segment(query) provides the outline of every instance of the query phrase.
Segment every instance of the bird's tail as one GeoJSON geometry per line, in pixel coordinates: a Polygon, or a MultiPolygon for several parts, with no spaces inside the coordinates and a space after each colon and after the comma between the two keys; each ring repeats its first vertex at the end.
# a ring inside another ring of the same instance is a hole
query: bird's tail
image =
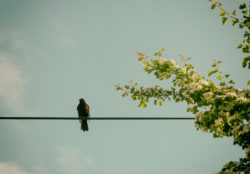
{"type": "Polygon", "coordinates": [[[82,120],[81,129],[83,131],[88,131],[88,125],[87,120],[82,120]]]}

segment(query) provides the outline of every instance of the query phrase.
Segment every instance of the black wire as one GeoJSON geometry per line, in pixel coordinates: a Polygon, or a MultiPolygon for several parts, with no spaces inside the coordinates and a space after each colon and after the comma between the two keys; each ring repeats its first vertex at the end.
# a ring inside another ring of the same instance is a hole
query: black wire
{"type": "MultiPolygon", "coordinates": [[[[83,118],[81,119],[96,120],[192,120],[195,118],[193,117],[92,117],[90,118],[83,118]]],[[[2,117],[1,115],[0,120],[7,120],[78,120],[81,118],[77,117],[2,117]]]]}

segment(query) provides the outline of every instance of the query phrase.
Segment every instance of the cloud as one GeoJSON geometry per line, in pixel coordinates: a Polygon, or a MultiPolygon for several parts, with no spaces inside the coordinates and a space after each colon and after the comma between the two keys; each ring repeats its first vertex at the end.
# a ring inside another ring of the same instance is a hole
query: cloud
{"type": "Polygon", "coordinates": [[[48,174],[52,172],[49,172],[47,167],[45,167],[45,165],[38,162],[34,160],[33,159],[32,165],[31,163],[29,168],[32,174],[35,174],[33,173],[38,174],[48,174]]]}
{"type": "Polygon", "coordinates": [[[12,47],[16,50],[20,49],[21,50],[29,50],[30,48],[29,43],[28,45],[26,41],[25,43],[25,41],[18,38],[13,38],[12,43],[12,47]]]}
{"type": "Polygon", "coordinates": [[[25,80],[19,67],[10,60],[7,56],[0,52],[0,75],[1,73],[0,80],[0,102],[4,104],[5,109],[9,111],[21,112],[22,108],[22,100],[24,89],[25,80]]]}
{"type": "Polygon", "coordinates": [[[30,174],[21,169],[18,165],[10,163],[4,162],[0,162],[0,173],[3,174],[30,174]]]}
{"type": "Polygon", "coordinates": [[[26,51],[30,50],[30,46],[27,42],[22,39],[22,37],[23,33],[19,31],[15,32],[0,32],[0,46],[1,44],[5,47],[8,48],[12,51],[26,51]]]}
{"type": "Polygon", "coordinates": [[[57,166],[58,164],[58,169],[61,174],[69,174],[67,173],[74,174],[79,174],[86,173],[84,174],[92,173],[96,170],[96,166],[92,159],[89,158],[82,150],[67,146],[68,147],[63,147],[59,148],[59,155],[56,160],[57,166]]]}

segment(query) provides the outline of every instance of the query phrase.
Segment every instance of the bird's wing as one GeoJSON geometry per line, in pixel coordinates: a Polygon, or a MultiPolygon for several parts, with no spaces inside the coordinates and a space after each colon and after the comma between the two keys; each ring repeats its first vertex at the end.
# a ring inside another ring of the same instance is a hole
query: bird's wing
{"type": "Polygon", "coordinates": [[[86,104],[85,108],[88,114],[88,118],[90,118],[90,109],[88,104],[86,104]]]}

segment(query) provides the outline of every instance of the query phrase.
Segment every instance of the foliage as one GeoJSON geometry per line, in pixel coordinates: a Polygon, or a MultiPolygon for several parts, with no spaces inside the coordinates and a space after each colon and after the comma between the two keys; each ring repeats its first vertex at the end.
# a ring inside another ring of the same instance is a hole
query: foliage
{"type": "Polygon", "coordinates": [[[139,107],[145,108],[150,99],[153,99],[155,105],[162,105],[163,101],[172,99],[176,102],[183,101],[192,106],[187,108],[187,111],[196,114],[195,123],[195,127],[201,131],[213,133],[214,138],[226,136],[234,138],[234,143],[242,147],[246,153],[246,157],[240,160],[240,162],[228,162],[221,171],[221,173],[231,171],[244,171],[249,170],[250,160],[250,89],[238,89],[233,87],[234,81],[227,79],[231,76],[228,74],[223,75],[218,66],[221,62],[214,60],[211,71],[208,71],[208,77],[215,76],[218,83],[218,85],[210,79],[200,75],[189,62],[190,58],[191,57],[185,58],[181,54],[181,58],[184,63],[182,67],[178,66],[173,59],[167,60],[161,57],[163,49],[162,49],[154,55],[160,57],[157,59],[150,59],[142,53],[137,53],[139,63],[141,63],[145,71],[149,74],[153,73],[158,80],[167,80],[171,78],[173,86],[169,89],[164,89],[157,85],[153,87],[146,88],[142,87],[138,87],[138,83],[132,81],[123,87],[119,85],[116,86],[116,90],[123,91],[122,97],[130,95],[133,100],[139,100],[139,107]]]}
{"type": "Polygon", "coordinates": [[[234,26],[237,24],[240,29],[246,29],[243,36],[243,40],[242,43],[239,44],[237,48],[240,49],[241,49],[242,53],[247,54],[249,54],[243,58],[242,65],[245,68],[247,65],[249,70],[250,68],[250,55],[249,57],[250,49],[250,35],[249,31],[250,27],[250,14],[249,10],[250,6],[249,0],[247,4],[245,3],[240,4],[240,5],[238,8],[240,12],[240,14],[238,18],[237,15],[238,13],[235,9],[233,12],[229,12],[225,10],[220,2],[217,2],[213,0],[208,0],[212,2],[211,9],[215,9],[217,6],[220,10],[220,16],[222,17],[222,21],[223,25],[227,24],[228,19],[229,19],[230,17],[232,26],[234,26]]]}
{"type": "MultiPolygon", "coordinates": [[[[153,100],[155,105],[161,105],[166,100],[173,100],[176,102],[186,102],[188,105],[187,112],[191,112],[196,115],[195,120],[195,127],[200,131],[212,133],[215,138],[229,137],[233,137],[233,144],[241,146],[245,153],[245,158],[240,158],[238,162],[232,161],[226,163],[222,169],[216,174],[235,174],[239,173],[250,174],[250,88],[244,89],[238,89],[234,87],[235,82],[231,79],[229,79],[230,75],[222,73],[219,67],[220,61],[214,60],[211,70],[207,72],[208,77],[201,76],[201,75],[193,66],[190,62],[191,57],[186,58],[182,55],[180,55],[183,62],[182,66],[177,65],[174,59],[170,59],[168,60],[162,57],[163,48],[156,53],[155,52],[156,59],[149,59],[147,56],[140,52],[137,53],[138,57],[138,62],[141,63],[147,73],[152,74],[159,80],[172,80],[172,85],[169,89],[165,89],[157,85],[153,87],[139,87],[138,83],[132,81],[127,85],[123,86],[117,85],[116,90],[123,92],[122,96],[124,97],[131,96],[132,100],[139,100],[139,107],[145,108],[150,100],[153,100]],[[214,76],[216,80],[212,80],[214,76]]],[[[233,26],[237,25],[242,29],[246,29],[243,42],[238,46],[244,54],[249,54],[250,33],[248,31],[250,27],[249,4],[243,3],[238,7],[241,12],[241,17],[236,17],[236,10],[230,13],[223,8],[221,3],[213,0],[209,0],[212,4],[211,9],[219,8],[221,10],[220,15],[222,18],[222,23],[225,25],[230,17],[233,26]]],[[[250,70],[250,56],[246,56],[243,60],[243,67],[247,66],[250,70]]]]}

